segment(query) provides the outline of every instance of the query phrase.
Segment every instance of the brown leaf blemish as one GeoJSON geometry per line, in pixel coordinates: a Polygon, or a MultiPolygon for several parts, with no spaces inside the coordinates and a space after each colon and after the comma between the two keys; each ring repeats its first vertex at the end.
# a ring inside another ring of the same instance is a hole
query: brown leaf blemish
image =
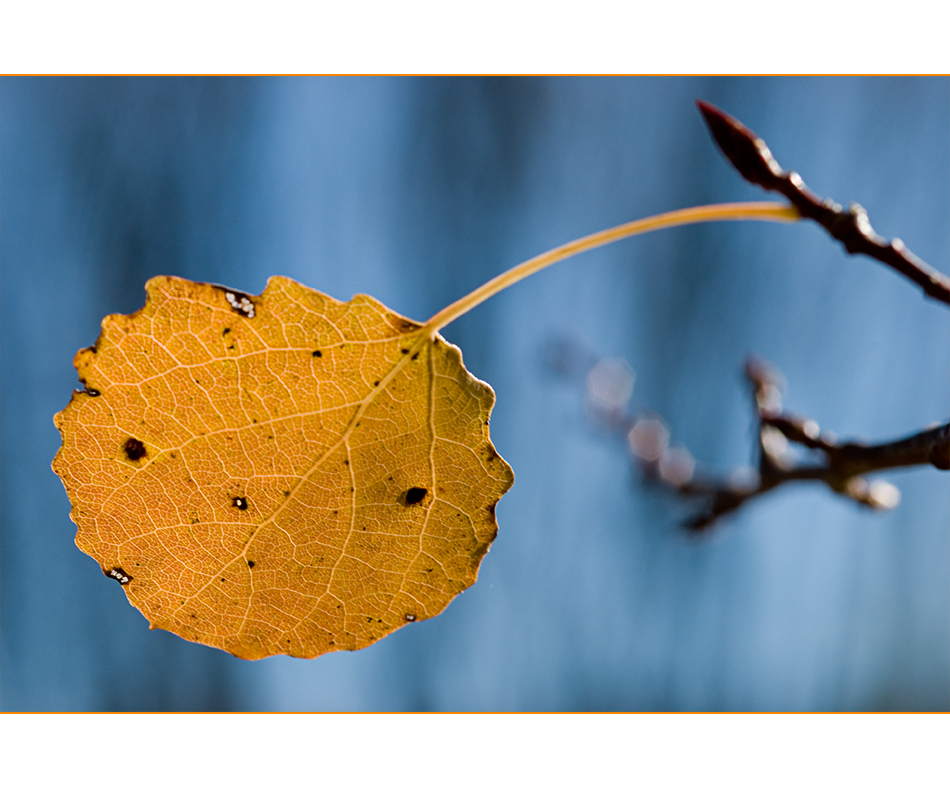
{"type": "Polygon", "coordinates": [[[107,570],[102,570],[107,577],[114,579],[122,585],[127,585],[133,578],[129,575],[120,567],[114,567],[107,570]]]}
{"type": "Polygon", "coordinates": [[[129,437],[122,446],[123,450],[129,460],[133,461],[137,461],[147,456],[147,452],[143,443],[139,440],[133,437],[129,437]]]}
{"type": "Polygon", "coordinates": [[[234,312],[248,318],[253,318],[256,314],[256,307],[252,296],[244,292],[230,289],[215,285],[214,287],[224,293],[227,302],[234,312]]]}
{"type": "Polygon", "coordinates": [[[401,333],[410,333],[420,327],[419,324],[393,314],[387,314],[386,317],[391,326],[401,333]]]}
{"type": "Polygon", "coordinates": [[[427,488],[417,487],[412,487],[405,491],[400,497],[400,503],[405,506],[411,506],[419,503],[425,498],[428,493],[427,488]]]}

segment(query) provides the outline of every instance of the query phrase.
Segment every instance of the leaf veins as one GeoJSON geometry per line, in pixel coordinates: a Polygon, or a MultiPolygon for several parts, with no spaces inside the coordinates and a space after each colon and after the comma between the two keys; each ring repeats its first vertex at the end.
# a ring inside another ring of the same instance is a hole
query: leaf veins
{"type": "Polygon", "coordinates": [[[468,374],[457,348],[363,294],[345,304],[284,277],[273,277],[261,296],[245,296],[252,308],[235,309],[233,291],[168,276],[148,281],[146,306],[131,316],[109,315],[94,349],[80,350],[74,363],[92,398],[78,392],[55,420],[64,442],[53,463],[71,498],[77,545],[104,568],[134,567],[134,577],[122,585],[131,601],[154,626],[251,660],[281,653],[310,658],[330,651],[363,648],[405,624],[435,615],[477,578],[478,566],[497,532],[494,505],[513,483],[513,474],[491,445],[487,424],[495,400],[491,387],[468,374]]]}

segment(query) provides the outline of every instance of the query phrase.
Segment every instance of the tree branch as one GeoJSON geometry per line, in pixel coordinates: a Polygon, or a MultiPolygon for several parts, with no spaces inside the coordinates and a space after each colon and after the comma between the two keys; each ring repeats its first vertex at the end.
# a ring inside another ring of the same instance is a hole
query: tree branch
{"type": "Polygon", "coordinates": [[[698,512],[684,524],[692,531],[704,531],[752,499],[792,482],[820,482],[837,494],[879,511],[895,507],[901,498],[898,488],[886,481],[865,479],[865,474],[907,466],[930,465],[942,470],[950,470],[950,422],[898,440],[879,443],[839,442],[833,434],[821,431],[816,421],[782,410],[781,393],[784,384],[780,373],[761,359],[750,357],[745,364],[745,375],[751,386],[757,426],[757,469],[741,468],[721,477],[696,468],[696,462],[687,449],[670,445],[670,432],[656,415],[629,416],[626,403],[633,386],[633,375],[626,363],[618,359],[602,359],[570,342],[562,342],[548,348],[548,364],[559,373],[584,379],[591,416],[602,426],[624,439],[644,479],[699,504],[698,512]],[[798,459],[790,444],[798,444],[813,452],[812,458],[798,459]]]}
{"type": "Polygon", "coordinates": [[[842,243],[849,254],[864,254],[880,261],[920,286],[924,294],[945,304],[950,304],[950,278],[918,258],[897,238],[889,242],[873,231],[864,208],[853,202],[847,211],[831,200],[822,200],[806,187],[801,177],[794,171],[784,171],[773,157],[765,142],[737,120],[707,102],[697,100],[697,104],[718,146],[733,165],[746,180],[767,190],[778,192],[787,198],[803,217],[816,221],[834,238],[842,243]]]}

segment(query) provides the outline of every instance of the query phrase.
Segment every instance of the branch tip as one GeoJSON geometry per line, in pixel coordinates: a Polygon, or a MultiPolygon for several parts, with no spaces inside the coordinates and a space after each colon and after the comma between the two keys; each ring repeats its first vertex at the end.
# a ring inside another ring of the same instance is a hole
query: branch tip
{"type": "Polygon", "coordinates": [[[786,175],[772,155],[765,142],[739,121],[716,107],[698,99],[696,103],[715,142],[726,157],[746,180],[773,191],[779,180],[786,175]]]}
{"type": "Polygon", "coordinates": [[[798,173],[782,169],[763,140],[736,119],[707,102],[696,100],[697,105],[716,144],[744,179],[769,191],[780,193],[789,200],[802,217],[816,221],[834,238],[843,244],[848,254],[863,254],[883,263],[918,285],[926,295],[950,306],[950,278],[915,256],[899,238],[889,241],[875,233],[864,209],[855,202],[846,210],[833,200],[820,198],[806,187],[798,173]]]}

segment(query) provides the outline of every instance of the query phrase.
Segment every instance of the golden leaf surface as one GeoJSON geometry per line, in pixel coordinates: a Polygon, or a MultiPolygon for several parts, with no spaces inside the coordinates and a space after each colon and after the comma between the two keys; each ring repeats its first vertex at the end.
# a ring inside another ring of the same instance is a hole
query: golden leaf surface
{"type": "Polygon", "coordinates": [[[496,534],[495,504],[513,483],[513,473],[490,442],[488,423],[495,393],[465,370],[458,348],[364,294],[345,304],[284,277],[272,277],[260,297],[168,276],[148,281],[146,306],[134,314],[106,316],[96,346],[78,352],[74,362],[84,387],[54,419],[64,442],[52,465],[70,495],[77,545],[123,586],[131,603],[156,627],[250,660],[280,654],[311,658],[335,650],[364,648],[405,624],[435,616],[476,580],[479,565],[496,534]]]}

